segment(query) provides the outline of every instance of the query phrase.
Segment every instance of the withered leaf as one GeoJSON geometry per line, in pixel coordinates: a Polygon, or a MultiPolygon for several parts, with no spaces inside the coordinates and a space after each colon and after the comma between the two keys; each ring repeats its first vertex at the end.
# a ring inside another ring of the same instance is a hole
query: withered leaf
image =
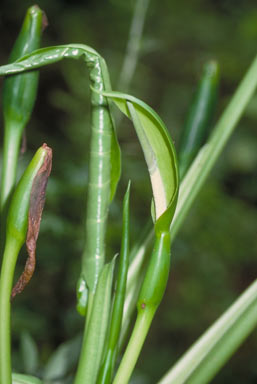
{"type": "Polygon", "coordinates": [[[51,171],[52,163],[52,150],[45,144],[43,144],[43,147],[46,151],[46,155],[43,164],[34,178],[30,196],[29,212],[28,217],[28,228],[26,240],[26,245],[28,256],[24,270],[18,281],[13,288],[11,297],[14,298],[16,294],[21,293],[30,280],[32,276],[35,269],[36,261],[36,245],[39,232],[42,213],[45,201],[45,196],[48,179],[51,171]]]}

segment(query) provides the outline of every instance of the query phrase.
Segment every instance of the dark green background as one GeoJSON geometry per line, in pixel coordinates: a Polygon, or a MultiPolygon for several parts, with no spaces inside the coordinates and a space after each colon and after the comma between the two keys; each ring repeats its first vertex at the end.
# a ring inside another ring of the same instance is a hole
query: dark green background
{"type": "MultiPolygon", "coordinates": [[[[256,212],[257,172],[257,95],[248,107],[236,130],[188,217],[173,246],[171,275],[164,301],[155,319],[136,370],[133,383],[154,383],[257,276],[256,212]]],[[[20,158],[20,169],[24,168],[35,149],[45,142],[54,149],[53,170],[48,190],[37,253],[38,263],[35,275],[23,294],[13,303],[13,343],[16,369],[23,370],[19,352],[19,335],[22,330],[28,330],[36,341],[40,351],[41,365],[45,363],[52,352],[59,344],[81,332],[83,322],[75,310],[75,285],[79,273],[81,252],[83,247],[83,223],[86,195],[89,125],[88,74],[81,63],[66,61],[41,70],[39,94],[34,113],[27,129],[27,154],[20,158]]],[[[215,121],[219,116],[257,52],[257,5],[255,1],[223,0],[161,0],[150,0],[137,68],[129,92],[146,101],[161,115],[177,145],[188,107],[203,65],[207,59],[217,59],[221,69],[220,95],[215,121]]],[[[46,0],[37,3],[47,13],[49,24],[43,36],[42,46],[70,43],[82,43],[92,46],[104,56],[108,65],[114,90],[116,90],[125,50],[135,1],[68,1],[46,0]]],[[[117,131],[123,154],[123,173],[116,199],[111,208],[108,233],[107,252],[110,257],[118,251],[121,228],[121,201],[128,179],[132,179],[131,214],[132,241],[136,239],[149,215],[151,194],[149,181],[141,152],[130,124],[123,119],[117,131]]],[[[257,335],[255,331],[213,381],[217,383],[257,383],[257,335]]],[[[1,2],[0,27],[1,44],[0,63],[5,64],[27,8],[34,3],[28,1],[9,0],[1,2]]],[[[18,262],[21,271],[26,256],[18,262]]]]}

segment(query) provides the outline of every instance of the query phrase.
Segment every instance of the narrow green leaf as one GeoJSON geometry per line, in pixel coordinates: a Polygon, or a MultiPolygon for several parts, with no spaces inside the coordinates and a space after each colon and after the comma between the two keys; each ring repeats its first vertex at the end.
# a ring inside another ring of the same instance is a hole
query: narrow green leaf
{"type": "Polygon", "coordinates": [[[180,140],[178,155],[180,178],[182,179],[197,153],[206,140],[210,131],[212,121],[217,100],[219,80],[219,68],[217,62],[211,61],[206,63],[203,69],[203,73],[189,109],[185,124],[183,128],[180,140]]]}
{"type": "Polygon", "coordinates": [[[178,169],[175,149],[164,123],[155,111],[149,106],[142,101],[132,96],[117,92],[102,92],[103,95],[112,99],[122,112],[132,120],[142,147],[149,172],[153,191],[156,219],[160,218],[166,210],[165,218],[159,224],[159,229],[169,227],[171,221],[175,211],[176,204],[178,193],[178,169]]]}
{"type": "Polygon", "coordinates": [[[100,275],[94,297],[93,306],[90,315],[88,326],[84,334],[84,339],[82,345],[82,349],[80,357],[79,364],[74,384],[95,384],[101,361],[109,318],[111,301],[112,283],[115,258],[111,262],[105,265],[100,275]]]}
{"type": "Polygon", "coordinates": [[[130,186],[130,182],[129,182],[123,203],[123,220],[122,239],[117,280],[117,285],[116,287],[109,333],[106,350],[103,362],[97,382],[99,384],[107,384],[111,382],[111,380],[114,368],[117,352],[121,326],[123,314],[123,310],[125,297],[128,267],[129,265],[129,208],[130,186]]]}
{"type": "Polygon", "coordinates": [[[201,337],[185,354],[169,372],[160,380],[158,384],[205,384],[209,382],[233,354],[240,345],[257,325],[257,279],[251,285],[235,302],[201,337]]]}
{"type": "Polygon", "coordinates": [[[37,346],[34,340],[31,335],[27,332],[23,331],[21,335],[20,343],[21,355],[23,362],[24,372],[28,374],[32,374],[35,373],[38,367],[39,363],[39,355],[37,346]]]}
{"type": "Polygon", "coordinates": [[[43,382],[37,378],[31,376],[15,373],[13,373],[12,376],[12,384],[40,384],[43,382]]]}

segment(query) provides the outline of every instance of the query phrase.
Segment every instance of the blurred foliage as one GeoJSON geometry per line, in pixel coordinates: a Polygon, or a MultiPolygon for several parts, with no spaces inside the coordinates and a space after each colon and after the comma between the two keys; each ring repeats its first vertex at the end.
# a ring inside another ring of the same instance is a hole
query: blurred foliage
{"type": "MultiPolygon", "coordinates": [[[[163,304],[157,314],[133,379],[133,383],[154,383],[256,277],[257,265],[256,223],[257,165],[257,96],[252,101],[207,184],[203,189],[173,247],[171,278],[163,304]]],[[[21,160],[20,169],[24,168],[33,151],[45,142],[54,149],[53,170],[49,184],[37,252],[37,269],[31,282],[22,295],[15,299],[12,315],[15,369],[24,370],[20,356],[21,335],[28,331],[38,347],[40,362],[37,373],[42,374],[42,368],[56,348],[66,340],[72,339],[82,330],[83,320],[75,311],[75,286],[79,273],[83,239],[84,211],[86,195],[89,130],[89,102],[88,75],[82,63],[68,61],[42,69],[38,99],[33,117],[27,129],[27,153],[21,160]]],[[[129,92],[144,100],[157,110],[167,124],[176,145],[179,138],[187,110],[203,64],[208,59],[215,58],[221,66],[221,86],[218,117],[256,53],[257,27],[257,6],[252,0],[198,0],[162,1],[150,0],[137,68],[129,92]]],[[[114,90],[118,81],[126,46],[135,1],[38,0],[38,5],[47,12],[49,25],[43,36],[43,46],[75,42],[88,44],[100,52],[107,60],[114,90]]],[[[107,254],[111,256],[118,251],[121,231],[121,202],[128,179],[132,179],[131,214],[132,240],[135,240],[150,213],[150,185],[141,152],[129,123],[123,120],[117,130],[123,155],[123,176],[110,213],[110,225],[108,229],[107,254]]],[[[254,383],[257,379],[256,357],[257,336],[255,332],[215,379],[215,383],[254,383]]],[[[23,17],[31,1],[2,0],[0,20],[1,43],[0,62],[5,64],[23,17]]],[[[17,269],[17,275],[22,270],[26,256],[25,251],[17,269]]]]}

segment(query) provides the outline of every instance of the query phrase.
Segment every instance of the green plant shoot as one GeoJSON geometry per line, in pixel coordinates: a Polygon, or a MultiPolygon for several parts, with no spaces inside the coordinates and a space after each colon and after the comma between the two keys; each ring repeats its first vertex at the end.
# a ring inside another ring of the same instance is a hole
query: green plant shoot
{"type": "MultiPolygon", "coordinates": [[[[104,96],[96,92],[92,92],[91,96],[92,116],[91,145],[89,165],[89,177],[87,205],[85,247],[82,258],[82,272],[77,286],[78,300],[77,308],[81,314],[85,314],[87,304],[88,290],[94,295],[99,275],[103,267],[105,258],[105,249],[104,242],[107,218],[109,205],[115,193],[116,188],[120,175],[120,152],[108,101],[104,96]]],[[[89,70],[91,86],[98,91],[110,91],[111,88],[108,71],[104,60],[95,50],[87,46],[78,44],[59,46],[41,49],[27,55],[13,64],[5,66],[0,69],[0,75],[18,73],[36,68],[57,62],[66,58],[78,59],[83,58],[89,70]]]]}
{"type": "Polygon", "coordinates": [[[147,333],[155,313],[162,299],[168,279],[170,262],[170,239],[169,230],[171,222],[175,212],[178,194],[179,179],[178,174],[178,168],[175,150],[166,128],[159,116],[145,103],[131,96],[116,92],[102,93],[106,96],[109,97],[115,102],[122,112],[132,120],[144,153],[152,185],[154,205],[155,237],[155,244],[139,296],[137,308],[138,312],[136,323],[130,340],[117,373],[114,380],[114,384],[122,383],[127,383],[133,370],[147,333]]]}
{"type": "MultiPolygon", "coordinates": [[[[1,225],[2,241],[4,236],[6,214],[8,207],[8,201],[16,180],[16,173],[18,156],[20,149],[21,138],[25,128],[30,118],[35,103],[39,76],[39,71],[32,71],[29,73],[16,75],[5,78],[3,86],[3,104],[4,126],[3,168],[0,196],[0,211],[2,212],[1,225]]],[[[15,43],[10,56],[10,62],[14,61],[38,48],[40,44],[41,36],[42,31],[46,23],[46,19],[44,14],[38,6],[32,6],[28,10],[19,35],[15,43]]]]}
{"type": "Polygon", "coordinates": [[[11,384],[11,356],[10,315],[11,308],[10,299],[12,292],[12,297],[21,292],[32,276],[35,266],[35,252],[41,217],[45,199],[45,193],[47,182],[51,170],[52,150],[44,144],[36,153],[22,177],[12,197],[8,214],[7,219],[6,239],[1,272],[0,285],[0,383],[11,384]],[[29,256],[23,273],[12,291],[12,286],[15,267],[18,255],[25,239],[29,256]]]}

